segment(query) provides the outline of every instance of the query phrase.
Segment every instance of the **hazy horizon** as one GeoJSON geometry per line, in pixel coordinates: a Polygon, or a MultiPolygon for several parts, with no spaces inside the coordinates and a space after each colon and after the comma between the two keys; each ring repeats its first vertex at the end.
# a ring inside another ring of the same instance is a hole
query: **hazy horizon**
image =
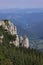
{"type": "Polygon", "coordinates": [[[42,10],[43,12],[43,8],[9,8],[5,9],[0,9],[0,11],[2,11],[5,10],[3,11],[8,10],[42,10]]]}

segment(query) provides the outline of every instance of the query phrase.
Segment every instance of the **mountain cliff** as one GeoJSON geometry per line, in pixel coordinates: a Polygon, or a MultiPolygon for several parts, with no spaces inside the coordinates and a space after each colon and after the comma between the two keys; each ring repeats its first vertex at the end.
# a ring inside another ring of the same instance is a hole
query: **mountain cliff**
{"type": "MultiPolygon", "coordinates": [[[[17,29],[16,26],[14,26],[14,24],[11,21],[8,20],[2,20],[0,21],[0,31],[1,31],[0,34],[2,34],[2,35],[0,35],[0,39],[3,39],[5,37],[7,39],[7,38],[10,38],[8,39],[9,40],[9,43],[10,45],[14,44],[16,47],[19,47],[20,45],[21,44],[21,46],[23,46],[27,48],[29,47],[29,40],[28,37],[25,36],[23,36],[23,39],[21,40],[21,39],[20,40],[18,34],[17,34],[17,29]],[[6,34],[6,37],[5,37],[5,34],[6,34]],[[1,33],[2,32],[2,33],[1,33]],[[3,36],[3,37],[2,37],[3,36]],[[2,38],[1,37],[2,37],[2,38]],[[10,39],[10,40],[9,39],[10,39]],[[22,41],[22,42],[21,41],[22,41]],[[20,42],[21,42],[21,43],[20,42]]],[[[2,40],[0,40],[0,42],[2,42],[2,40]]]]}
{"type": "Polygon", "coordinates": [[[26,35],[18,37],[20,36],[17,34],[17,30],[16,26],[14,26],[12,22],[8,20],[1,20],[0,23],[0,65],[43,65],[43,53],[39,52],[38,50],[32,49],[29,48],[29,40],[27,36],[26,35]]]}

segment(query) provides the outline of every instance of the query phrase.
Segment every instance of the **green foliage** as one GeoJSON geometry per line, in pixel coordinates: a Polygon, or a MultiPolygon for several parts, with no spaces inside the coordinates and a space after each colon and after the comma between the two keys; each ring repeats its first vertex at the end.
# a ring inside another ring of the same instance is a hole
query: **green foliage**
{"type": "Polygon", "coordinates": [[[5,25],[9,26],[8,20],[4,20],[5,24],[5,25]]]}
{"type": "Polygon", "coordinates": [[[18,47],[20,48],[13,47],[7,46],[9,47],[2,45],[4,44],[0,45],[0,65],[43,65],[43,53],[40,52],[36,50],[28,48],[29,49],[18,47]]]}

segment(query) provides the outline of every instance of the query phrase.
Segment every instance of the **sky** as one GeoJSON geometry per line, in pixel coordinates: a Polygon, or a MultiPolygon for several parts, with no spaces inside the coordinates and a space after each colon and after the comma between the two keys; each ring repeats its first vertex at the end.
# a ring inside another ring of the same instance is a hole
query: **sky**
{"type": "Polygon", "coordinates": [[[0,9],[4,9],[15,8],[43,8],[43,0],[0,0],[0,9]]]}

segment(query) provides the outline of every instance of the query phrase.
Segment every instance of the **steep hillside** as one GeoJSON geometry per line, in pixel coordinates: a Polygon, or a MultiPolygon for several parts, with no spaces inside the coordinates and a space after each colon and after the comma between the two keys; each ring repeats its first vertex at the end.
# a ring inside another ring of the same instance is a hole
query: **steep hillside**
{"type": "Polygon", "coordinates": [[[0,65],[43,65],[43,53],[36,50],[35,49],[30,49],[30,48],[28,48],[29,47],[29,43],[27,42],[28,41],[28,38],[26,36],[22,37],[22,39],[21,39],[21,37],[20,37],[20,40],[19,39],[18,35],[17,35],[17,29],[14,27],[14,25],[9,21],[8,20],[0,21],[0,65]],[[23,39],[22,45],[19,43],[19,41],[21,42],[20,40],[22,40],[23,39]],[[28,46],[28,47],[27,46],[28,46]],[[26,47],[26,48],[25,48],[26,47]]]}
{"type": "Polygon", "coordinates": [[[40,52],[36,50],[28,48],[29,49],[23,48],[25,47],[21,47],[17,48],[19,47],[14,47],[13,43],[12,46],[10,46],[6,43],[4,41],[4,44],[1,44],[0,47],[0,65],[43,65],[43,53],[40,52]]]}

